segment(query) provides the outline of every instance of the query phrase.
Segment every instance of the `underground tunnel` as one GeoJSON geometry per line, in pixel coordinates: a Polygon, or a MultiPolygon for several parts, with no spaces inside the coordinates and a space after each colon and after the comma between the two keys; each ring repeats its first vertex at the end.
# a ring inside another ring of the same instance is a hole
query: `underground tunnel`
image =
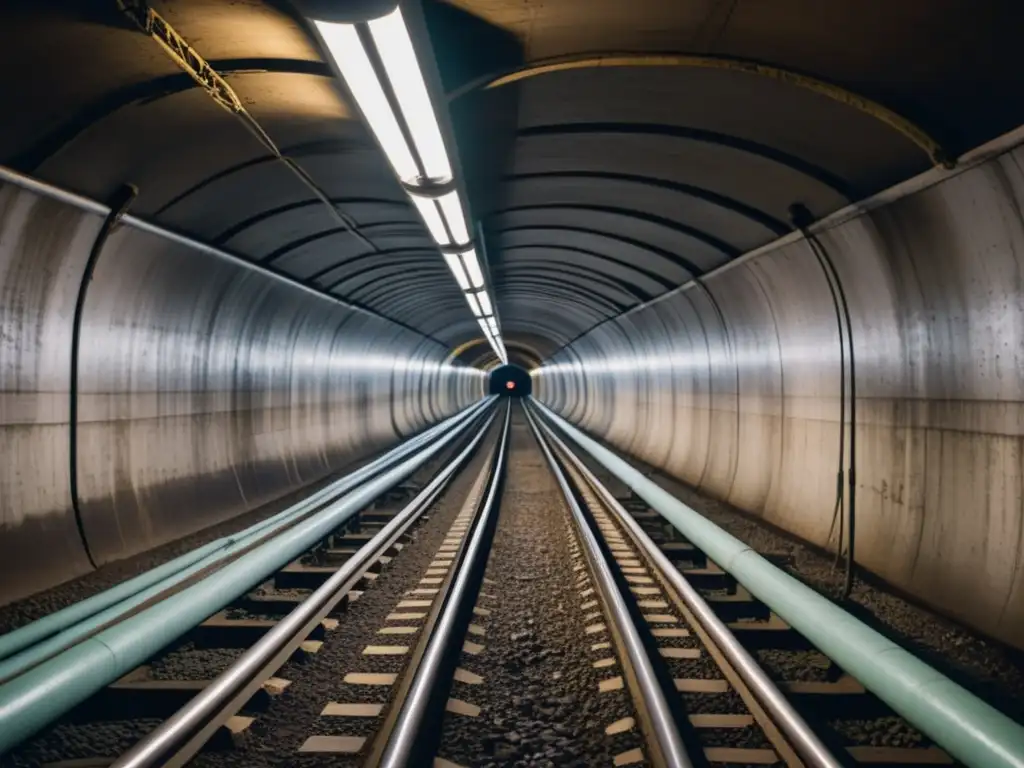
{"type": "Polygon", "coordinates": [[[1024,768],[1024,108],[1019,50],[1024,5],[1006,0],[758,0],[175,0],[15,1],[0,6],[0,99],[0,666],[0,766],[228,766],[581,765],[967,765],[1024,768]]]}
{"type": "Polygon", "coordinates": [[[489,373],[489,394],[516,397],[528,397],[532,391],[532,381],[528,372],[518,365],[509,364],[498,366],[489,373]]]}

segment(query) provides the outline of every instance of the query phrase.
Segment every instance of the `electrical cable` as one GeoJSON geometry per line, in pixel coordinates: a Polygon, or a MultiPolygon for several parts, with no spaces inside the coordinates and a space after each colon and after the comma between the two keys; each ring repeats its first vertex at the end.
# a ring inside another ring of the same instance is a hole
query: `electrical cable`
{"type": "Polygon", "coordinates": [[[93,553],[87,536],[80,495],[78,469],[80,362],[82,328],[87,294],[99,259],[109,238],[138,195],[138,188],[130,184],[122,184],[113,194],[109,202],[109,211],[96,235],[82,273],[72,320],[72,333],[70,353],[68,431],[69,492],[72,509],[83,550],[91,567],[95,570],[100,566],[93,553]]]}
{"type": "Polygon", "coordinates": [[[807,207],[795,202],[789,209],[791,220],[806,238],[810,248],[823,272],[831,294],[838,327],[840,350],[840,405],[839,464],[837,479],[836,501],[829,533],[830,540],[838,518],[840,522],[837,546],[837,560],[841,555],[843,547],[843,517],[844,475],[843,468],[845,457],[846,348],[848,343],[850,379],[850,437],[849,470],[846,474],[849,488],[848,499],[848,512],[846,516],[846,570],[841,599],[847,599],[852,591],[855,561],[855,525],[856,497],[855,493],[856,459],[856,394],[855,361],[851,317],[845,291],[837,270],[827,250],[814,233],[808,229],[813,219],[807,207]]]}

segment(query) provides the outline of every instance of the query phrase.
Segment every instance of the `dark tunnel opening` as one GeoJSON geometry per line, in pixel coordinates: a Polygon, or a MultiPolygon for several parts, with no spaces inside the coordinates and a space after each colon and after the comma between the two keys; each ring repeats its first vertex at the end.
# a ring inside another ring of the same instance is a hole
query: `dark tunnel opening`
{"type": "Polygon", "coordinates": [[[490,374],[489,393],[505,396],[522,397],[532,394],[532,380],[528,373],[522,368],[513,364],[507,364],[497,368],[490,374]]]}

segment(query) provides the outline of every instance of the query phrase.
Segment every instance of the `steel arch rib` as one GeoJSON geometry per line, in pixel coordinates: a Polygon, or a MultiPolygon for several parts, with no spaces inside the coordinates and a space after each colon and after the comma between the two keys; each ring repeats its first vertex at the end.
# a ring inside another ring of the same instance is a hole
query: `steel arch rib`
{"type": "Polygon", "coordinates": [[[850,201],[866,195],[855,189],[845,180],[829,171],[788,152],[748,139],[705,129],[671,124],[593,121],[532,126],[521,130],[516,134],[516,138],[523,138],[567,135],[618,134],[635,136],[650,135],[668,138],[676,138],[722,146],[769,160],[814,179],[832,189],[850,201]]]}
{"type": "MultiPolygon", "coordinates": [[[[624,269],[636,272],[651,281],[657,283],[667,290],[676,287],[673,282],[657,274],[628,262],[590,250],[564,245],[527,244],[523,245],[504,246],[500,250],[505,253],[516,251],[539,251],[562,252],[569,254],[575,254],[615,265],[624,269]]],[[[557,262],[563,264],[576,265],[576,261],[571,260],[567,262],[557,262]]],[[[631,283],[632,290],[641,291],[639,287],[631,283]]],[[[614,279],[606,273],[595,270],[594,271],[614,279]]]]}
{"type": "Polygon", "coordinates": [[[335,263],[319,270],[303,279],[310,280],[316,280],[341,267],[349,265],[366,259],[387,257],[392,263],[405,259],[406,263],[412,260],[412,254],[418,254],[436,259],[437,253],[436,248],[400,248],[376,252],[370,251],[335,263]]]}
{"type": "Polygon", "coordinates": [[[742,253],[740,249],[702,230],[662,217],[627,208],[581,203],[553,203],[549,204],[525,205],[493,210],[488,217],[495,217],[527,211],[574,210],[623,216],[663,227],[700,241],[717,250],[730,259],[737,257],[742,253]]]}
{"type": "Polygon", "coordinates": [[[448,99],[452,101],[474,91],[498,88],[539,76],[565,71],[583,69],[642,67],[667,67],[726,70],[782,82],[832,100],[865,114],[889,126],[925,152],[934,164],[952,167],[956,164],[947,154],[939,142],[926,130],[901,114],[863,95],[811,75],[774,65],[743,58],[682,53],[673,54],[614,52],[609,51],[569,55],[538,60],[500,72],[486,74],[466,84],[449,94],[448,99]]]}
{"type": "MultiPolygon", "coordinates": [[[[536,232],[561,232],[593,236],[606,239],[612,242],[637,248],[666,261],[678,268],[685,270],[692,276],[698,276],[704,272],[687,260],[658,247],[649,245],[637,240],[598,230],[593,230],[588,228],[556,225],[517,225],[505,227],[491,227],[498,234],[529,231],[536,232]]],[[[612,261],[632,268],[663,284],[668,288],[674,287],[678,283],[659,276],[655,278],[656,274],[612,257],[604,256],[605,260],[612,261]]],[[[594,256],[595,252],[570,246],[553,245],[552,247],[571,249],[594,256]]]]}
{"type": "Polygon", "coordinates": [[[521,270],[524,274],[537,275],[543,275],[547,274],[561,276],[565,278],[579,278],[600,286],[605,289],[628,295],[639,302],[645,301],[646,294],[635,290],[627,284],[604,275],[581,268],[571,269],[572,265],[554,264],[537,259],[516,259],[514,263],[505,262],[491,272],[497,284],[506,277],[516,277],[521,270]]]}
{"type": "Polygon", "coordinates": [[[592,300],[596,303],[612,308],[617,313],[627,310],[631,305],[617,302],[604,296],[587,293],[559,283],[554,281],[537,280],[526,277],[522,277],[502,281],[496,284],[496,290],[500,296],[505,296],[508,289],[523,288],[532,288],[562,294],[574,301],[581,303],[586,303],[592,300]]]}
{"type": "Polygon", "coordinates": [[[778,236],[783,236],[792,231],[792,227],[761,210],[735,199],[699,186],[647,176],[606,171],[578,170],[551,171],[511,174],[504,177],[505,183],[550,179],[579,179],[599,181],[610,181],[631,183],[652,188],[663,189],[680,195],[692,197],[722,208],[761,225],[778,236]]]}

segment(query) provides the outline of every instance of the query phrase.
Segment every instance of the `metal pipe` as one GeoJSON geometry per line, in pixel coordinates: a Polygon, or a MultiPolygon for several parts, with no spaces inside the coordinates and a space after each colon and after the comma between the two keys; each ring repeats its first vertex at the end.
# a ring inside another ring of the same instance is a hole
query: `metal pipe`
{"type": "Polygon", "coordinates": [[[211,718],[278,654],[281,649],[290,641],[333,600],[340,597],[339,592],[349,580],[379,555],[382,545],[398,535],[410,525],[433,503],[450,480],[474,452],[494,421],[493,413],[466,448],[441,471],[421,492],[333,575],[205,688],[170,718],[135,745],[113,764],[113,768],[138,768],[167,765],[182,744],[193,738],[211,718]]]}
{"type": "Polygon", "coordinates": [[[534,401],[544,415],[575,443],[628,486],[724,570],[824,653],[871,691],[957,759],[964,763],[989,768],[1024,768],[1024,731],[1023,727],[798,580],[770,563],[741,541],[726,532],[677,499],[543,405],[534,401]]]}
{"type": "Polygon", "coordinates": [[[638,631],[630,616],[628,607],[617,585],[613,574],[560,466],[530,413],[524,404],[524,411],[535,437],[562,492],[592,566],[594,575],[607,602],[610,618],[617,628],[636,678],[644,704],[651,721],[654,739],[663,759],[662,763],[673,768],[692,768],[693,764],[684,746],[676,722],[638,631]]]}
{"type": "Polygon", "coordinates": [[[10,632],[0,638],[0,682],[4,682],[61,651],[132,609],[204,568],[210,567],[262,535],[268,535],[309,511],[387,469],[439,434],[476,415],[491,399],[486,399],[414,437],[360,468],[286,509],[241,531],[218,539],[114,587],[10,632]]]}
{"type": "Polygon", "coordinates": [[[458,617],[467,599],[473,597],[469,593],[469,584],[475,573],[479,559],[487,554],[484,548],[484,539],[492,517],[496,514],[498,493],[501,487],[500,478],[504,471],[508,446],[511,408],[507,407],[491,481],[482,511],[478,518],[459,570],[453,582],[432,636],[417,669],[409,690],[394,725],[391,736],[378,768],[405,768],[416,763],[417,745],[437,687],[443,659],[450,648],[458,617]]]}
{"type": "Polygon", "coordinates": [[[205,579],[106,629],[0,687],[0,753],[6,751],[149,658],[173,641],[327,536],[386,491],[418,469],[460,435],[469,426],[464,422],[419,453],[370,481],[311,517],[228,564],[205,579]]]}
{"type": "Polygon", "coordinates": [[[28,176],[5,166],[0,165],[0,182],[5,182],[22,188],[38,195],[52,199],[83,211],[89,213],[105,216],[110,213],[110,207],[98,201],[57,186],[53,184],[28,176]]]}
{"type": "Polygon", "coordinates": [[[760,666],[699,593],[679,571],[636,521],[579,458],[551,430],[546,424],[540,423],[541,428],[556,447],[580,474],[608,508],[683,601],[728,660],[733,665],[764,708],[792,742],[795,749],[808,765],[818,768],[843,768],[843,763],[836,759],[760,666]]]}

